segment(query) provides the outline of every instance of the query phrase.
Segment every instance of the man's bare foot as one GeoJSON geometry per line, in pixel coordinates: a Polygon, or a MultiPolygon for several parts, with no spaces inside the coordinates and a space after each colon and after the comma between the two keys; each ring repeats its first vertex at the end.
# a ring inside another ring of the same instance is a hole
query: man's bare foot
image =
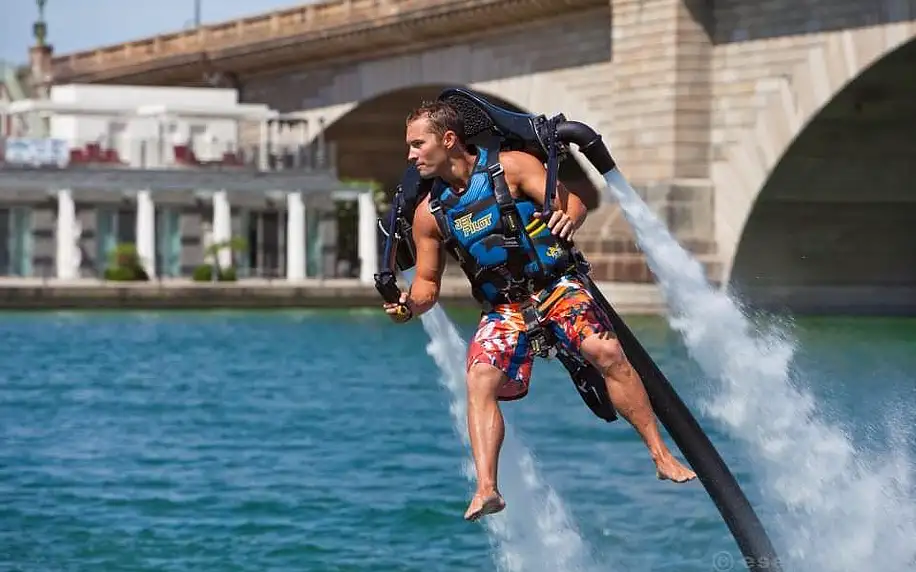
{"type": "Polygon", "coordinates": [[[656,460],[656,465],[657,469],[656,474],[657,478],[661,480],[670,480],[679,483],[687,482],[696,478],[695,472],[687,468],[679,462],[669,453],[656,460]]]}
{"type": "Polygon", "coordinates": [[[475,521],[486,515],[500,512],[505,508],[506,504],[504,500],[498,492],[490,492],[492,493],[475,494],[464,516],[465,520],[471,521],[475,521]]]}

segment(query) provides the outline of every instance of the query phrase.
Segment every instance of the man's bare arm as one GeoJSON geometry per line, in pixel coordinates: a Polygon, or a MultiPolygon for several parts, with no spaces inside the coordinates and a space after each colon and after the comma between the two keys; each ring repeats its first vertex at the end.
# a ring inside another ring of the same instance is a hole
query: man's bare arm
{"type": "MultiPolygon", "coordinates": [[[[507,182],[510,186],[514,183],[519,192],[531,198],[540,205],[544,204],[547,181],[547,171],[543,164],[535,157],[527,153],[514,151],[500,153],[500,160],[506,172],[507,182]]],[[[581,199],[558,181],[556,191],[552,199],[552,207],[555,212],[547,224],[555,233],[570,239],[574,233],[584,223],[587,213],[587,209],[581,199]],[[563,213],[568,217],[568,224],[561,220],[563,213]]]]}
{"type": "Polygon", "coordinates": [[[421,202],[416,211],[413,228],[413,236],[416,247],[416,271],[415,278],[409,290],[408,305],[414,315],[419,315],[429,310],[438,300],[441,284],[441,278],[445,261],[440,236],[434,217],[427,209],[427,199],[421,202]]]}

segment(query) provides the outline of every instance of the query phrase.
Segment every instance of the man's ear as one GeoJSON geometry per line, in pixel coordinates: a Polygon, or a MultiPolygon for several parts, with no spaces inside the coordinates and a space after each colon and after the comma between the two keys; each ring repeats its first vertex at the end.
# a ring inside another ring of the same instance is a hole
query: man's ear
{"type": "Polygon", "coordinates": [[[446,130],[442,137],[442,141],[445,148],[451,150],[456,146],[457,142],[457,137],[454,131],[446,130]]]}

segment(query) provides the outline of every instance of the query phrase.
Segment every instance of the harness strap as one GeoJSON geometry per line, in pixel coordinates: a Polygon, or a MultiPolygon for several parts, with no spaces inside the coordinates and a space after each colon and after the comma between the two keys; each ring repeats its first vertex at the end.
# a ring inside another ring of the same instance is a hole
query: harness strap
{"type": "Polygon", "coordinates": [[[486,169],[488,173],[499,209],[506,240],[505,245],[507,252],[507,264],[516,284],[524,286],[527,281],[525,269],[528,263],[533,263],[537,269],[535,278],[543,280],[546,276],[545,268],[535,252],[533,246],[526,252],[523,242],[528,237],[523,235],[523,224],[505,178],[504,170],[498,159],[500,148],[499,141],[491,138],[486,145],[487,154],[486,169]]]}
{"type": "Polygon", "coordinates": [[[558,180],[559,157],[556,127],[560,117],[556,117],[547,121],[547,167],[546,165],[547,174],[542,214],[545,220],[551,215],[551,203],[553,196],[556,192],[558,180]]]}

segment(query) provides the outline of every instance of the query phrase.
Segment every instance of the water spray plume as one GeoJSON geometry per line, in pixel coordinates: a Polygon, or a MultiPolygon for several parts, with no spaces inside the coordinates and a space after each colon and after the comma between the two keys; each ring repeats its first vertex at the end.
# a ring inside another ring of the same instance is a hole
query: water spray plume
{"type": "Polygon", "coordinates": [[[766,499],[777,512],[774,530],[785,547],[785,570],[911,570],[916,568],[916,502],[912,490],[912,468],[904,446],[896,447],[888,458],[871,459],[856,450],[849,435],[823,420],[813,395],[791,377],[796,343],[786,329],[774,323],[765,328],[756,326],[737,301],[710,285],[701,264],[683,248],[616,169],[605,175],[611,200],[618,201],[669,307],[668,322],[681,336],[690,354],[717,388],[704,410],[748,448],[766,499]]]}

